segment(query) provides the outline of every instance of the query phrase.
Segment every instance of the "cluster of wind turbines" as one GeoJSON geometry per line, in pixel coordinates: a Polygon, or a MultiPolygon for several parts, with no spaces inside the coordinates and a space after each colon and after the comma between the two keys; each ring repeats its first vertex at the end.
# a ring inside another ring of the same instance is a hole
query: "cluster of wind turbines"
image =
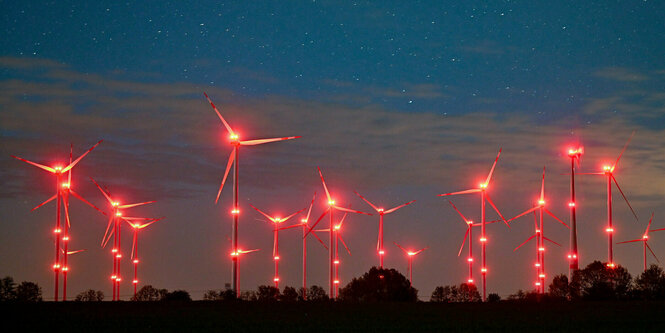
{"type": "Polygon", "coordinates": [[[54,271],[54,301],[59,301],[59,276],[62,275],[62,301],[67,301],[67,275],[69,271],[68,256],[85,250],[69,251],[69,244],[71,240],[69,231],[71,227],[69,209],[69,196],[71,195],[110,218],[101,244],[102,248],[106,247],[112,235],[114,240],[111,252],[113,265],[111,278],[112,286],[112,301],[120,300],[120,284],[122,280],[120,272],[122,255],[121,246],[121,225],[125,222],[133,229],[133,235],[131,257],[134,270],[134,277],[132,281],[134,288],[134,296],[136,296],[138,281],[138,231],[163,218],[144,218],[123,216],[122,210],[155,202],[153,201],[130,204],[122,204],[117,200],[112,199],[110,192],[99,185],[94,179],[90,178],[107,200],[111,209],[106,213],[82,197],[73,190],[72,177],[72,169],[89,153],[104,140],[101,140],[72,162],[73,150],[73,145],[71,146],[69,164],[64,167],[58,164],[52,167],[33,162],[16,156],[11,156],[41,169],[56,175],[56,194],[31,210],[34,210],[56,199],[56,215],[54,232],[55,256],[55,261],[52,267],[54,271]],[[61,223],[62,212],[63,207],[66,224],[61,223]]]}
{"type": "MultiPolygon", "coordinates": [[[[50,167],[18,157],[13,157],[56,175],[56,194],[32,210],[36,209],[53,200],[57,200],[55,230],[55,262],[53,266],[55,277],[55,300],[59,300],[59,275],[63,275],[63,289],[62,300],[66,300],[66,287],[69,255],[82,251],[69,251],[69,198],[70,194],[108,217],[108,224],[101,243],[104,248],[113,236],[113,245],[111,251],[113,268],[111,278],[113,289],[113,300],[120,300],[120,263],[122,258],[121,245],[121,225],[125,222],[133,229],[131,258],[134,269],[133,287],[136,296],[138,280],[138,232],[162,218],[126,217],[122,210],[153,203],[153,201],[122,205],[109,191],[90,178],[109,203],[109,210],[104,212],[72,190],[71,174],[72,168],[98,145],[101,140],[74,161],[70,151],[70,163],[64,167],[60,165],[50,167]],[[61,223],[61,202],[65,212],[66,226],[61,223]],[[66,173],[67,180],[63,182],[66,173]]],[[[474,284],[473,227],[480,227],[481,264],[480,269],[482,288],[482,299],[486,300],[487,268],[486,246],[488,241],[486,225],[501,221],[509,227],[511,222],[532,212],[534,216],[535,233],[523,243],[516,247],[515,251],[532,240],[536,239],[536,289],[544,294],[546,277],[545,268],[545,241],[557,244],[543,235],[545,213],[570,229],[569,275],[579,268],[579,260],[577,242],[575,184],[576,164],[579,169],[583,147],[567,151],[571,161],[571,175],[570,227],[546,208],[545,185],[545,168],[543,172],[539,198],[534,206],[508,220],[502,214],[489,195],[490,184],[501,153],[500,149],[485,181],[474,188],[461,191],[442,194],[438,196],[452,196],[466,194],[480,194],[480,223],[473,223],[449,200],[450,205],[460,216],[467,227],[458,255],[463,251],[464,245],[468,242],[468,274],[467,283],[474,284]],[[499,219],[487,221],[486,216],[486,202],[497,214],[499,219]]],[[[285,217],[271,215],[252,205],[254,209],[271,223],[273,235],[274,284],[278,288],[280,283],[279,270],[279,232],[288,229],[302,228],[303,289],[307,287],[307,236],[312,235],[329,251],[329,296],[337,298],[340,286],[339,269],[340,265],[339,242],[350,252],[341,234],[343,224],[349,213],[354,214],[374,215],[337,204],[325,181],[322,171],[318,169],[325,195],[327,208],[310,227],[309,222],[316,197],[315,192],[310,205],[285,217]],[[288,226],[283,224],[306,210],[306,215],[298,223],[288,226]],[[329,224],[327,229],[314,229],[328,214],[329,224]],[[327,246],[317,233],[328,232],[329,241],[327,246]],[[342,219],[335,221],[336,212],[343,213],[342,219]]],[[[232,276],[232,288],[239,296],[239,259],[241,255],[257,251],[258,249],[247,250],[238,248],[238,225],[240,210],[238,202],[239,180],[239,151],[241,146],[251,146],[300,138],[296,136],[250,140],[240,140],[239,134],[231,127],[205,92],[206,98],[221,121],[228,134],[232,148],[215,202],[218,202],[232,166],[234,167],[233,195],[233,205],[230,212],[233,218],[231,246],[232,276]]],[[[613,165],[604,166],[602,172],[592,173],[577,173],[583,175],[603,175],[607,177],[607,203],[608,267],[615,267],[613,251],[612,187],[614,183],[637,220],[637,216],[618,183],[613,173],[628,145],[630,138],[613,165]]],[[[379,267],[383,267],[385,253],[384,242],[384,215],[392,213],[415,202],[415,200],[387,209],[377,206],[354,190],[360,198],[375,210],[379,217],[379,226],[376,252],[379,258],[379,267]]],[[[665,228],[651,230],[653,213],[642,238],[618,243],[642,242],[644,249],[644,266],[646,271],[647,249],[656,257],[647,242],[650,232],[665,230],[665,228]]],[[[413,250],[407,249],[395,243],[407,256],[409,278],[412,282],[412,261],[415,256],[427,249],[413,250]]]]}
{"type": "MultiPolygon", "coordinates": [[[[467,229],[457,256],[461,255],[465,242],[468,238],[469,255],[466,259],[469,267],[467,283],[476,284],[473,275],[473,227],[481,226],[481,234],[479,240],[481,247],[481,261],[482,299],[486,301],[486,279],[488,270],[486,254],[486,246],[488,239],[485,225],[501,221],[509,227],[510,222],[530,213],[534,213],[535,233],[514,250],[517,250],[532,239],[536,238],[536,288],[540,293],[545,293],[545,241],[561,245],[544,236],[543,230],[545,214],[549,215],[557,221],[570,229],[569,275],[579,268],[579,259],[577,241],[575,186],[575,165],[579,166],[584,147],[568,150],[568,155],[571,159],[571,199],[569,203],[571,226],[568,225],[546,208],[545,191],[545,167],[543,171],[540,196],[535,206],[507,221],[492,200],[488,192],[491,180],[501,153],[500,149],[485,181],[476,188],[442,194],[438,196],[448,196],[480,193],[481,213],[481,220],[478,224],[466,218],[453,203],[449,201],[451,205],[467,225],[467,229]],[[501,219],[487,221],[485,211],[487,201],[501,219]]],[[[260,213],[274,223],[274,234],[273,257],[275,261],[275,287],[279,286],[278,265],[280,258],[278,250],[278,234],[280,230],[298,227],[303,227],[303,287],[306,288],[306,237],[312,233],[325,248],[326,246],[315,232],[329,232],[329,295],[333,298],[337,297],[340,283],[339,276],[339,268],[338,241],[340,240],[349,251],[340,234],[342,224],[348,213],[374,215],[337,205],[327,186],[320,168],[318,170],[326,196],[328,207],[310,228],[308,224],[314,198],[310,206],[306,218],[302,219],[300,224],[280,228],[279,224],[300,213],[303,209],[285,218],[270,216],[252,205],[260,213]],[[314,229],[323,218],[329,214],[329,229],[314,229]],[[345,213],[339,224],[335,224],[334,215],[335,210],[345,213]]],[[[233,216],[232,243],[232,287],[238,294],[238,257],[241,252],[238,248],[238,219],[240,212],[238,205],[238,153],[239,147],[300,138],[296,136],[243,141],[223,117],[208,95],[203,93],[230,135],[230,143],[233,147],[215,202],[218,200],[231,167],[235,164],[233,207],[231,212],[233,216]]],[[[613,166],[604,166],[602,172],[594,173],[580,173],[584,175],[603,175],[607,176],[608,246],[608,267],[615,267],[613,252],[612,197],[612,182],[616,185],[637,220],[637,216],[620,187],[613,173],[628,145],[629,139],[613,166]]],[[[379,228],[377,246],[377,251],[379,258],[379,267],[383,267],[383,262],[385,253],[383,245],[383,216],[415,202],[414,200],[393,208],[386,210],[375,205],[357,192],[359,197],[373,208],[379,214],[379,228]]],[[[665,229],[650,230],[651,219],[642,238],[619,243],[642,241],[644,246],[644,263],[646,271],[646,249],[655,255],[647,243],[648,233],[665,229]]],[[[427,248],[416,251],[406,249],[395,243],[408,256],[408,276],[412,279],[412,258],[427,248]]]]}

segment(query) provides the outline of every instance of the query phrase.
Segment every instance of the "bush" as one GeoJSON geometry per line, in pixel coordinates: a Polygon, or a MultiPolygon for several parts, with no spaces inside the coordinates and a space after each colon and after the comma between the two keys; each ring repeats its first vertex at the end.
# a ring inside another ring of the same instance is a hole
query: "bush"
{"type": "Polygon", "coordinates": [[[430,298],[430,302],[441,302],[445,303],[458,302],[478,302],[482,300],[476,286],[472,284],[463,283],[459,286],[440,286],[436,287],[432,294],[430,298]]]}
{"type": "Polygon", "coordinates": [[[281,302],[282,301],[289,302],[294,302],[298,300],[298,292],[292,287],[286,286],[283,291],[280,297],[281,302]]]}
{"type": "Polygon", "coordinates": [[[37,302],[42,301],[42,292],[41,288],[37,284],[32,282],[25,281],[20,283],[16,289],[16,300],[22,302],[37,302]]]}
{"type": "Polygon", "coordinates": [[[171,292],[167,292],[161,299],[163,301],[190,301],[192,300],[190,295],[187,291],[183,290],[175,290],[171,292]]]}
{"type": "Polygon", "coordinates": [[[0,281],[0,301],[12,301],[16,299],[16,284],[11,276],[7,276],[0,281]]]}
{"type": "Polygon", "coordinates": [[[659,266],[652,264],[649,268],[638,276],[635,280],[634,287],[635,285],[635,296],[642,299],[665,299],[665,272],[659,266]]]}
{"type": "Polygon", "coordinates": [[[262,285],[258,287],[257,291],[257,295],[258,301],[267,302],[271,302],[279,300],[280,294],[280,293],[279,289],[273,286],[263,285],[262,285]]]}
{"type": "Polygon", "coordinates": [[[136,295],[132,297],[132,301],[157,301],[161,300],[168,294],[168,290],[164,289],[157,289],[150,285],[145,285],[138,291],[136,295]]]}

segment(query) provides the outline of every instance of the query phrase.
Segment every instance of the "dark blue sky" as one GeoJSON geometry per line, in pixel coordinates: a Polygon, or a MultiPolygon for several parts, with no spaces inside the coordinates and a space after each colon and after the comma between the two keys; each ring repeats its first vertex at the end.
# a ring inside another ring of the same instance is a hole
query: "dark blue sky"
{"type": "MultiPolygon", "coordinates": [[[[595,170],[603,160],[614,160],[633,129],[638,131],[622,162],[628,171],[617,175],[644,219],[663,201],[665,137],[665,20],[665,6],[657,1],[497,1],[487,5],[476,1],[384,1],[372,2],[294,1],[217,3],[206,1],[102,4],[79,1],[0,1],[0,119],[2,176],[9,180],[0,192],[1,221],[16,220],[14,224],[2,223],[0,273],[40,282],[46,291],[50,289],[50,275],[36,267],[23,268],[19,262],[49,262],[48,241],[29,234],[27,229],[49,228],[43,220],[52,212],[30,213],[29,208],[49,196],[48,178],[8,157],[11,153],[47,163],[65,155],[70,141],[80,151],[100,139],[106,140],[79,170],[81,192],[96,196],[86,176],[100,178],[113,189],[160,202],[145,212],[169,217],[155,231],[154,255],[161,254],[160,266],[145,267],[146,279],[161,287],[200,290],[221,287],[229,275],[224,255],[207,255],[221,249],[230,230],[224,211],[232,193],[225,191],[220,206],[211,205],[228,153],[223,130],[201,93],[207,91],[231,123],[252,138],[303,134],[303,139],[257,147],[243,155],[244,201],[291,210],[304,206],[314,190],[321,191],[315,171],[318,164],[356,208],[368,208],[351,195],[354,189],[390,206],[418,198],[417,204],[394,215],[396,229],[386,231],[387,243],[411,232],[414,246],[432,246],[416,263],[416,285],[426,297],[436,285],[458,283],[464,277],[464,263],[454,255],[464,227],[454,223],[456,216],[435,194],[465,188],[486,172],[499,147],[505,148],[497,170],[496,201],[510,216],[521,212],[538,190],[539,171],[547,164],[559,215],[566,217],[565,147],[581,139],[588,153],[582,166],[595,170]],[[191,276],[166,264],[173,260],[183,264],[191,276]],[[27,251],[27,244],[40,249],[16,257],[15,253],[27,251]],[[189,234],[177,228],[186,223],[189,234]],[[177,234],[188,240],[175,242],[177,234]]],[[[602,181],[590,180],[580,185],[589,209],[580,211],[595,227],[581,228],[580,237],[589,241],[583,261],[604,258],[602,181]]],[[[512,250],[530,230],[525,222],[522,229],[502,230],[506,245],[490,255],[524,264],[524,276],[517,280],[498,270],[489,289],[504,294],[530,287],[529,251],[514,254],[512,250]]],[[[270,234],[247,210],[248,245],[268,250],[247,261],[244,287],[270,283],[270,234]]],[[[372,245],[376,220],[359,217],[357,237],[347,237],[357,249],[345,272],[347,281],[373,264],[372,245]]],[[[86,275],[73,289],[107,288],[102,275],[86,275]]],[[[292,235],[293,272],[285,284],[298,285],[298,238],[292,235]]],[[[79,260],[106,260],[105,252],[84,243],[90,249],[79,260]]],[[[645,227],[626,224],[626,233],[616,236],[635,238],[645,227]]],[[[474,198],[459,198],[460,204],[477,215],[474,198]]],[[[563,260],[551,259],[553,273],[566,272],[563,260]]],[[[636,259],[640,249],[627,249],[619,258],[636,259]]],[[[80,237],[101,238],[97,224],[80,237]]],[[[567,243],[566,231],[551,228],[561,242],[567,243]]],[[[395,250],[391,265],[405,267],[395,250]]],[[[325,285],[324,268],[312,282],[325,285]]],[[[103,219],[81,209],[84,219],[103,219]]],[[[628,213],[619,201],[616,214],[628,213]]],[[[634,274],[640,266],[626,263],[634,274]]]]}

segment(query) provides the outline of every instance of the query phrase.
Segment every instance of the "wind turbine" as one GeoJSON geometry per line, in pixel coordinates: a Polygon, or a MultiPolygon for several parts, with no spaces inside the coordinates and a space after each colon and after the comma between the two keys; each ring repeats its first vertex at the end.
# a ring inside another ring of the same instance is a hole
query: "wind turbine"
{"type": "Polygon", "coordinates": [[[110,194],[99,185],[94,179],[90,178],[107,200],[111,208],[111,213],[108,214],[100,210],[101,213],[109,217],[109,219],[104,236],[102,240],[102,247],[105,247],[113,234],[114,242],[111,252],[113,261],[113,271],[111,277],[113,288],[113,295],[112,300],[116,301],[120,299],[120,284],[121,280],[120,271],[120,261],[122,257],[121,248],[121,222],[124,220],[129,222],[142,219],[145,220],[152,220],[149,218],[135,218],[123,217],[122,209],[125,209],[148,204],[156,202],[152,201],[129,204],[122,204],[117,200],[112,198],[110,194]]]}
{"type": "MultiPolygon", "coordinates": [[[[309,207],[306,217],[302,219],[300,224],[298,224],[281,228],[280,230],[290,229],[291,228],[302,227],[303,234],[302,241],[302,250],[303,256],[302,263],[303,267],[302,271],[303,275],[302,278],[303,290],[307,290],[307,278],[306,280],[307,272],[307,232],[309,228],[308,223],[315,198],[316,198],[316,192],[315,192],[312,200],[309,207]]],[[[328,248],[315,232],[312,232],[312,234],[323,246],[327,250],[328,248]]],[[[305,292],[302,298],[306,299],[307,296],[305,292]]]]}
{"type": "MultiPolygon", "coordinates": [[[[472,220],[466,218],[456,206],[449,200],[448,202],[460,216],[465,224],[467,225],[467,231],[466,231],[459,251],[457,256],[460,256],[463,249],[465,243],[468,238],[469,240],[468,246],[469,250],[469,253],[467,258],[467,262],[469,267],[469,275],[467,279],[467,283],[474,284],[473,273],[473,262],[474,262],[472,241],[473,237],[473,232],[472,228],[475,227],[481,226],[481,224],[477,223],[474,224],[472,220]]],[[[498,222],[497,220],[485,222],[488,224],[498,222]]]]}
{"type": "MultiPolygon", "coordinates": [[[[58,302],[59,290],[59,274],[61,270],[60,253],[60,244],[62,235],[61,218],[61,205],[63,192],[62,191],[63,184],[62,180],[63,174],[71,170],[75,165],[79,163],[81,159],[93,150],[97,146],[104,140],[100,140],[78,158],[64,167],[60,164],[51,167],[37,163],[12,155],[12,157],[42,169],[55,175],[56,177],[56,194],[48,200],[34,208],[33,210],[55,199],[57,203],[56,214],[56,225],[54,230],[55,238],[55,262],[53,266],[54,274],[54,282],[55,286],[54,291],[54,301],[58,302]]],[[[81,199],[77,194],[77,198],[81,199]]]]}
{"type": "Polygon", "coordinates": [[[481,265],[482,287],[483,291],[482,298],[484,302],[486,299],[486,277],[487,273],[486,258],[486,248],[487,238],[485,230],[486,221],[485,220],[485,201],[489,202],[492,207],[497,213],[505,224],[509,227],[508,223],[498,209],[491,199],[487,191],[490,182],[495,168],[502,150],[500,149],[492,167],[484,183],[480,183],[478,188],[475,188],[451,193],[439,194],[439,196],[445,196],[462,194],[481,193],[481,235],[480,239],[481,247],[481,265]]]}
{"type": "Polygon", "coordinates": [[[229,134],[230,138],[230,143],[233,147],[231,154],[227,163],[227,167],[220,186],[215,202],[217,203],[229,172],[232,165],[234,165],[234,183],[233,206],[231,213],[233,215],[232,236],[232,253],[237,254],[232,256],[232,289],[236,292],[236,296],[239,297],[238,280],[238,231],[238,220],[240,212],[238,202],[238,189],[239,185],[238,181],[239,177],[238,169],[238,156],[240,146],[249,146],[263,144],[278,141],[300,138],[302,136],[295,136],[276,138],[240,141],[238,133],[234,131],[218,110],[206,93],[203,93],[222,122],[229,134]]]}
{"type": "Polygon", "coordinates": [[[571,160],[571,176],[570,185],[571,201],[569,202],[570,214],[570,253],[568,254],[569,264],[569,281],[572,281],[572,278],[575,271],[579,269],[579,264],[577,240],[576,211],[575,184],[575,166],[576,162],[579,169],[580,165],[581,157],[584,152],[584,148],[578,145],[576,149],[569,148],[568,155],[571,160]]]}
{"type": "Polygon", "coordinates": [[[613,165],[603,165],[603,172],[591,173],[582,173],[582,175],[603,175],[607,177],[607,214],[608,218],[606,231],[608,236],[608,261],[607,266],[611,268],[615,268],[615,263],[613,259],[613,236],[614,232],[612,214],[612,183],[614,183],[630,209],[637,222],[640,222],[636,214],[618,183],[613,173],[618,164],[619,161],[635,133],[633,132],[613,165]]]}
{"type": "Polygon", "coordinates": [[[383,223],[384,215],[389,214],[416,201],[414,200],[392,208],[387,210],[381,207],[378,207],[361,195],[356,191],[354,191],[358,196],[372,207],[379,215],[379,227],[377,245],[377,251],[379,255],[380,264],[379,268],[383,268],[383,261],[385,252],[383,245],[383,223]]]}
{"type": "Polygon", "coordinates": [[[535,233],[516,248],[513,250],[515,251],[535,237],[537,241],[536,251],[537,255],[537,262],[535,265],[537,272],[537,282],[534,284],[542,295],[545,291],[545,280],[546,276],[545,271],[545,240],[553,243],[561,247],[561,245],[544,236],[544,214],[546,213],[565,226],[569,228],[569,226],[556,216],[549,210],[545,207],[546,203],[545,198],[545,168],[544,166],[542,177],[540,196],[535,207],[531,208],[511,219],[509,221],[514,220],[529,213],[539,211],[539,226],[537,221],[535,221],[535,233]]]}
{"type": "Polygon", "coordinates": [[[320,168],[318,166],[317,168],[326,194],[328,207],[317,220],[307,233],[311,232],[313,229],[321,220],[326,214],[330,213],[330,218],[329,229],[333,231],[329,233],[329,277],[329,294],[331,298],[334,298],[336,293],[336,289],[339,283],[334,283],[337,281],[335,278],[336,274],[335,253],[335,245],[337,241],[335,226],[333,218],[333,213],[335,210],[372,216],[372,214],[346,208],[335,205],[335,201],[331,195],[327,187],[320,168]]]}
{"type": "Polygon", "coordinates": [[[412,272],[412,262],[414,257],[425,250],[429,248],[430,247],[426,247],[416,251],[406,249],[395,242],[392,242],[397,246],[407,255],[408,261],[408,270],[409,280],[411,284],[412,287],[413,285],[412,272]]]}
{"type": "Polygon", "coordinates": [[[272,216],[262,211],[256,207],[254,205],[250,204],[251,207],[271,221],[273,225],[273,234],[274,238],[273,245],[273,256],[275,267],[275,272],[273,280],[275,285],[275,287],[279,289],[279,263],[280,259],[279,250],[279,238],[280,224],[286,222],[292,217],[302,212],[305,208],[283,218],[278,215],[272,216]]]}
{"type": "Polygon", "coordinates": [[[138,279],[138,273],[137,275],[139,261],[138,254],[138,232],[143,229],[158,221],[162,220],[163,218],[152,219],[147,222],[142,224],[139,222],[130,222],[137,220],[145,220],[145,218],[135,218],[130,217],[122,219],[126,222],[132,227],[133,231],[133,236],[131,256],[132,261],[134,268],[134,278],[132,282],[134,287],[134,297],[136,300],[138,279]]]}
{"type": "Polygon", "coordinates": [[[644,234],[643,234],[642,238],[628,241],[619,242],[616,244],[621,244],[635,242],[643,242],[644,269],[646,272],[647,268],[647,249],[649,250],[656,260],[660,263],[659,259],[657,257],[651,248],[648,244],[649,232],[652,232],[665,230],[665,228],[650,230],[650,227],[654,216],[653,212],[646,229],[644,234]]]}

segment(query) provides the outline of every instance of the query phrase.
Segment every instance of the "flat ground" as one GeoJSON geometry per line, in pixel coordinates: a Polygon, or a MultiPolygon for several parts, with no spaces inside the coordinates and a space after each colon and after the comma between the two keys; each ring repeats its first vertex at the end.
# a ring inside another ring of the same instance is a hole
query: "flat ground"
{"type": "Polygon", "coordinates": [[[30,304],[5,303],[0,305],[4,327],[17,332],[31,331],[50,332],[56,331],[115,332],[133,331],[184,332],[214,331],[219,332],[451,332],[487,331],[498,332],[550,331],[581,332],[661,332],[665,326],[665,302],[637,302],[519,303],[505,302],[490,304],[440,304],[428,303],[404,304],[276,303],[272,304],[240,302],[230,303],[196,301],[192,302],[147,302],[55,303],[49,302],[30,304]]]}

